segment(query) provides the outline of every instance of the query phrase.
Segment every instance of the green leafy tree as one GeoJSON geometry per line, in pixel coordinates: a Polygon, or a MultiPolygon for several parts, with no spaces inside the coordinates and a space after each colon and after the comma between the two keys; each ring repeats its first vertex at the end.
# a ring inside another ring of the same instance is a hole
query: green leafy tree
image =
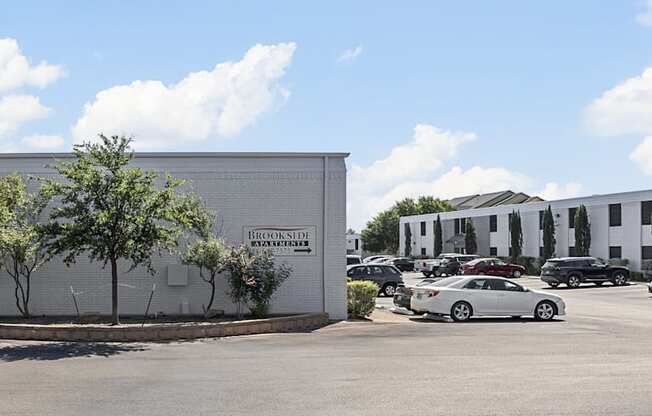
{"type": "Polygon", "coordinates": [[[469,217],[466,221],[465,230],[465,252],[468,254],[475,254],[477,251],[477,241],[476,232],[472,221],[469,217]]]}
{"type": "Polygon", "coordinates": [[[226,264],[227,277],[227,281],[229,285],[229,290],[228,294],[237,307],[237,316],[240,320],[243,315],[243,307],[247,302],[249,298],[249,286],[254,283],[255,278],[253,271],[253,266],[255,259],[251,250],[243,245],[235,247],[230,247],[228,252],[226,264]]]}
{"type": "Polygon", "coordinates": [[[404,226],[405,241],[404,254],[408,258],[411,254],[412,240],[412,234],[410,225],[407,223],[405,223],[404,226]]]}
{"type": "Polygon", "coordinates": [[[276,267],[273,254],[269,251],[263,251],[255,255],[251,265],[252,269],[251,273],[252,277],[248,282],[248,290],[251,303],[250,309],[254,317],[261,318],[267,316],[271,299],[273,295],[282,284],[292,273],[292,268],[288,265],[284,263],[276,267]]]}
{"type": "Polygon", "coordinates": [[[425,196],[417,199],[407,198],[397,202],[390,208],[379,213],[368,222],[366,228],[362,231],[361,236],[365,250],[371,252],[380,252],[397,253],[399,250],[399,226],[401,216],[424,214],[451,211],[454,209],[446,202],[429,196],[425,196]]]}
{"type": "Polygon", "coordinates": [[[543,256],[545,260],[549,259],[554,257],[556,240],[555,237],[555,227],[553,215],[550,204],[544,212],[543,221],[543,256]]]}
{"type": "Polygon", "coordinates": [[[443,252],[443,234],[440,216],[438,215],[436,220],[434,224],[434,256],[436,257],[443,252]]]}
{"type": "Polygon", "coordinates": [[[29,303],[31,294],[32,274],[52,258],[48,248],[48,237],[40,223],[43,212],[50,200],[50,196],[42,191],[32,193],[28,192],[26,180],[15,174],[0,179],[0,212],[3,212],[0,228],[0,257],[7,274],[12,281],[14,288],[15,304],[20,314],[24,317],[30,317],[29,303]]]}
{"type": "Polygon", "coordinates": [[[580,205],[576,211],[575,216],[575,250],[577,256],[588,256],[590,251],[591,241],[591,233],[589,220],[587,211],[585,205],[580,205]]]}
{"type": "Polygon", "coordinates": [[[523,238],[522,231],[520,212],[514,210],[511,215],[510,226],[511,258],[512,262],[516,263],[521,255],[522,251],[523,238]]]}
{"type": "Polygon", "coordinates": [[[151,259],[155,253],[176,251],[180,238],[187,230],[206,236],[210,228],[211,218],[198,197],[190,194],[180,194],[179,189],[185,182],[168,176],[162,182],[156,173],[129,166],[134,156],[130,149],[131,138],[114,136],[110,138],[100,135],[100,143],[86,143],[74,146],[74,161],[62,162],[55,166],[56,171],[64,180],[60,182],[48,181],[45,188],[61,202],[52,210],[48,229],[54,239],[50,246],[51,253],[64,255],[64,262],[69,266],[82,254],[88,255],[91,261],[101,262],[103,268],[109,263],[111,270],[112,304],[112,324],[119,324],[118,262],[123,260],[131,264],[129,271],[143,265],[151,275],[155,274],[151,259]]]}
{"type": "Polygon", "coordinates": [[[223,272],[226,268],[228,257],[228,250],[223,241],[210,235],[208,238],[197,241],[190,245],[183,257],[184,264],[191,265],[198,267],[200,278],[210,286],[210,297],[207,305],[202,305],[205,317],[209,316],[215,298],[216,282],[217,275],[223,272]]]}

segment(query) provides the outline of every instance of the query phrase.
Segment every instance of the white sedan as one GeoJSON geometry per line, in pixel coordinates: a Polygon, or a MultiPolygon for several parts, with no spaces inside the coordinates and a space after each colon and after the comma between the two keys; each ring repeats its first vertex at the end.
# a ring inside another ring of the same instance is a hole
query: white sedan
{"type": "Polygon", "coordinates": [[[466,321],[473,316],[510,316],[514,317],[531,316],[538,320],[551,320],[557,315],[565,315],[565,304],[562,298],[553,294],[526,288],[507,279],[490,276],[465,276],[448,278],[439,281],[433,285],[414,287],[410,302],[412,310],[450,316],[455,321],[466,321]]]}

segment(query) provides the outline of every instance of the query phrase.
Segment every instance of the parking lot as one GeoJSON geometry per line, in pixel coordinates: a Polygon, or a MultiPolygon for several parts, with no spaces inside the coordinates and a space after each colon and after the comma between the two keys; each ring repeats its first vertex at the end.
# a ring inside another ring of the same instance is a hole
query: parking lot
{"type": "MultiPolygon", "coordinates": [[[[0,342],[0,397],[9,398],[3,402],[1,415],[86,415],[91,404],[95,415],[199,415],[210,414],[307,415],[649,415],[652,403],[652,324],[649,311],[652,304],[644,285],[634,284],[622,287],[588,286],[573,290],[562,288],[553,291],[566,299],[568,316],[551,322],[540,322],[529,319],[479,319],[460,324],[396,315],[383,308],[374,312],[374,322],[342,322],[308,333],[239,337],[170,344],[80,344],[0,342]]],[[[519,282],[534,289],[542,286],[537,279],[521,278],[519,282]]],[[[378,298],[379,305],[391,306],[390,298],[378,298]]],[[[416,274],[405,277],[409,282],[416,274]]]]}

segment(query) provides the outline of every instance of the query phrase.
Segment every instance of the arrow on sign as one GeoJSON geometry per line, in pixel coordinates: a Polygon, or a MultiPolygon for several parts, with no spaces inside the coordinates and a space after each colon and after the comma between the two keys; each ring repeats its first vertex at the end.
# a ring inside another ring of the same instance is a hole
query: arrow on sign
{"type": "Polygon", "coordinates": [[[311,247],[306,249],[294,249],[294,252],[302,252],[311,253],[312,251],[311,247]]]}

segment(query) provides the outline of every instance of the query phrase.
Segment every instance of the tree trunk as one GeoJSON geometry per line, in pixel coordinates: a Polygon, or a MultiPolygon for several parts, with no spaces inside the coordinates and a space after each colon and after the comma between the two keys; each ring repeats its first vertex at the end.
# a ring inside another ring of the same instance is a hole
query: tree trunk
{"type": "Polygon", "coordinates": [[[118,285],[117,264],[117,260],[113,258],[109,261],[111,261],[112,285],[112,325],[120,325],[119,319],[118,298],[118,285]]]}
{"type": "Polygon", "coordinates": [[[210,299],[206,308],[205,309],[204,314],[205,312],[205,317],[208,317],[214,301],[215,291],[215,287],[216,287],[215,283],[214,276],[213,276],[209,283],[211,287],[211,294],[210,299]]]}

